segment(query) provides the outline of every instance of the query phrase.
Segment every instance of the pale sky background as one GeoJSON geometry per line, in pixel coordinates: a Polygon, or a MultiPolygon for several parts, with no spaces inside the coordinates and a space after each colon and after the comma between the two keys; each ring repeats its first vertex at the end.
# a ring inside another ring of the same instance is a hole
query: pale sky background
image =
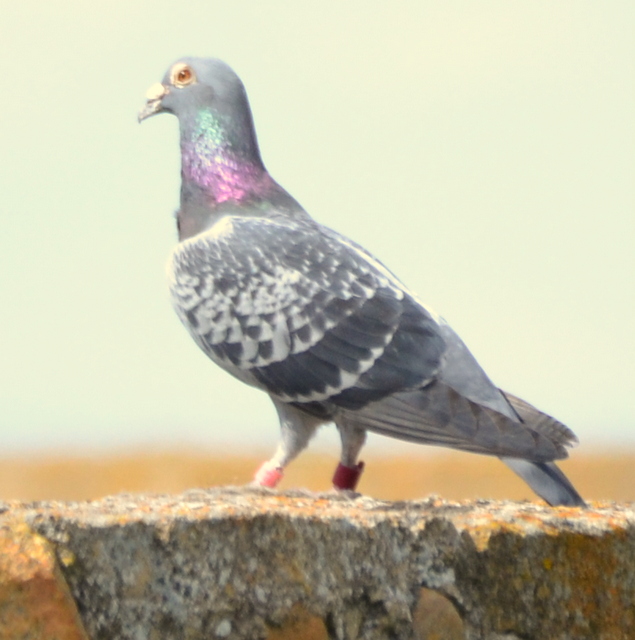
{"type": "Polygon", "coordinates": [[[164,267],[176,234],[172,214],[178,205],[179,161],[176,119],[164,114],[139,126],[135,120],[146,91],[176,58],[186,55],[216,56],[231,64],[246,83],[264,160],[272,175],[320,221],[361,242],[453,325],[497,384],[561,419],[579,434],[582,451],[635,444],[635,7],[634,1],[325,1],[316,2],[112,1],[107,3],[0,0],[0,216],[0,452],[98,451],[195,445],[205,449],[275,447],[278,420],[266,396],[237,382],[206,359],[180,325],[169,305],[164,267]]]}

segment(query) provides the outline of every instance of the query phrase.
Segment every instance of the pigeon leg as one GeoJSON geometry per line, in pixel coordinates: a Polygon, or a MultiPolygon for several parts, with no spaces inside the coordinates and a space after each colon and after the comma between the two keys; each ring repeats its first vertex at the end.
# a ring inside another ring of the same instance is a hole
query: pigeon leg
{"type": "Polygon", "coordinates": [[[323,421],[310,416],[287,404],[274,400],[280,421],[281,431],[281,440],[273,457],[261,465],[255,475],[253,484],[267,487],[274,488],[283,477],[284,469],[307,445],[319,426],[323,421]]]}
{"type": "Polygon", "coordinates": [[[334,488],[340,490],[355,490],[364,467],[364,462],[357,462],[357,459],[366,439],[366,434],[365,430],[357,428],[338,425],[342,444],[342,450],[340,462],[336,469],[332,480],[334,488]]]}

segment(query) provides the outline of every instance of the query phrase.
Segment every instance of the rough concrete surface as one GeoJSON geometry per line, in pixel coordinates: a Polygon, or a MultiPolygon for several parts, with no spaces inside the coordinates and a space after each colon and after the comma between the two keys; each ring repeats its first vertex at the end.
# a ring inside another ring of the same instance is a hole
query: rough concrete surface
{"type": "Polygon", "coordinates": [[[531,503],[472,502],[450,503],[435,498],[392,504],[354,495],[315,494],[240,488],[218,488],[175,495],[120,495],[85,503],[4,503],[0,520],[0,634],[1,638],[84,640],[75,605],[90,640],[210,640],[217,638],[256,640],[396,639],[425,640],[600,640],[635,639],[635,512],[631,505],[596,504],[587,509],[550,508],[531,503]],[[25,619],[31,619],[31,631],[23,632],[25,619]],[[47,587],[33,587],[33,575],[47,587]],[[21,567],[31,566],[20,583],[21,567]]]}

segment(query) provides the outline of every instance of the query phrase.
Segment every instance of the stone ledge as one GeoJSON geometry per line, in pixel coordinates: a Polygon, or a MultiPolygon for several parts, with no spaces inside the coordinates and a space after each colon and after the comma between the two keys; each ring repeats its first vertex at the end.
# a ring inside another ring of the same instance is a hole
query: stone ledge
{"type": "Polygon", "coordinates": [[[365,497],[235,488],[189,491],[181,495],[141,496],[121,495],[84,503],[4,503],[0,532],[7,541],[18,531],[24,543],[2,545],[1,637],[84,640],[74,602],[90,640],[191,640],[219,638],[283,640],[290,639],[461,639],[615,640],[635,637],[635,512],[631,505],[597,504],[588,509],[550,508],[530,503],[473,502],[451,503],[435,499],[394,503],[377,501],[365,497]],[[27,596],[18,609],[38,623],[53,620],[51,612],[63,612],[55,631],[11,636],[13,589],[27,596]],[[14,578],[26,552],[35,574],[43,570],[55,588],[27,592],[14,578]]]}

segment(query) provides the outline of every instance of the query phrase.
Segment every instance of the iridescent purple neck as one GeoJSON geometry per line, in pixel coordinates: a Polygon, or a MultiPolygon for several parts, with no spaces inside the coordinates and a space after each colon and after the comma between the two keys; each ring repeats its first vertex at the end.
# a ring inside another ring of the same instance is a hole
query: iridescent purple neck
{"type": "Polygon", "coordinates": [[[233,140],[214,114],[208,110],[202,110],[197,113],[193,126],[182,131],[181,147],[182,159],[182,176],[184,181],[197,186],[209,197],[211,202],[220,203],[231,200],[240,201],[264,196],[275,184],[266,171],[261,161],[252,130],[234,137],[242,143],[242,147],[233,140]]]}

